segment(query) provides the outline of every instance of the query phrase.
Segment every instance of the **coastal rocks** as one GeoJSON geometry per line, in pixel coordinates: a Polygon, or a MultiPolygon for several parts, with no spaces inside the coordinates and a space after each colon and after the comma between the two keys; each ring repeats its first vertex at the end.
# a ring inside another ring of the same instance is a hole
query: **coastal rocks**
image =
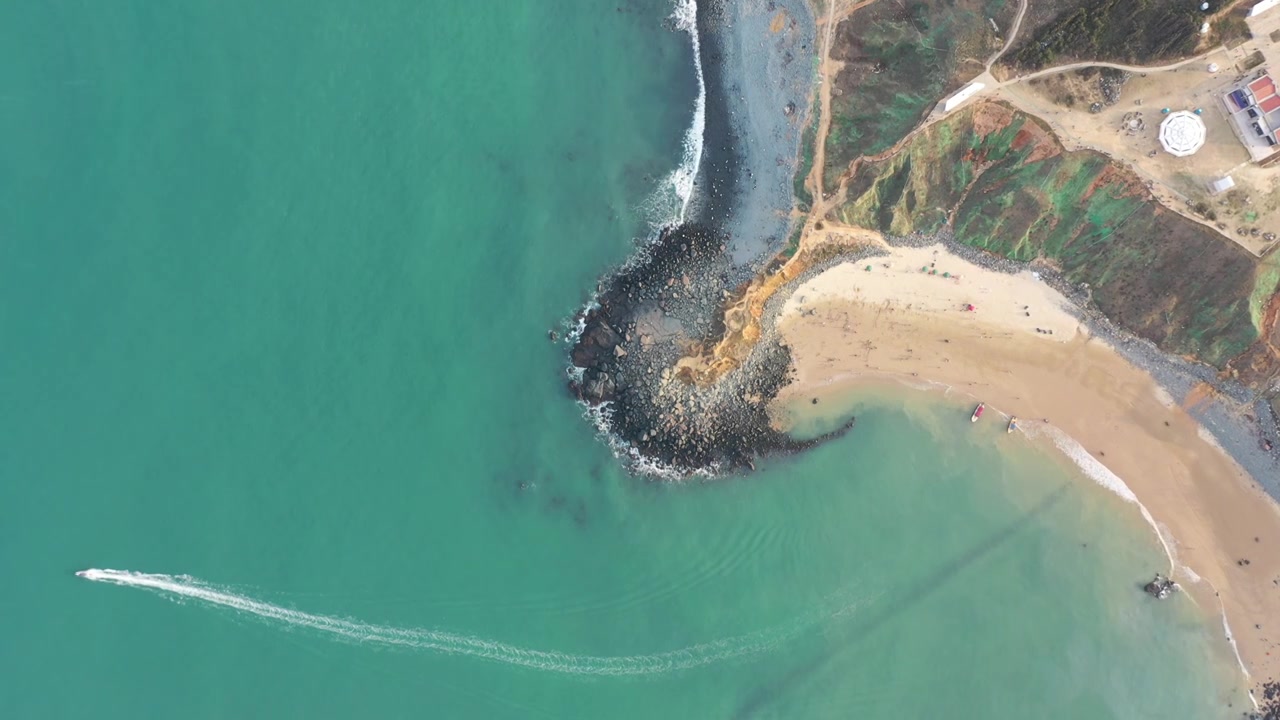
{"type": "Polygon", "coordinates": [[[611,355],[621,340],[620,335],[605,321],[596,321],[600,318],[598,310],[592,310],[586,317],[587,327],[578,340],[571,352],[571,360],[576,367],[590,367],[599,365],[601,360],[611,355]]]}
{"type": "Polygon", "coordinates": [[[1280,720],[1280,681],[1269,680],[1261,684],[1254,694],[1255,701],[1258,701],[1257,711],[1245,713],[1244,717],[1250,720],[1280,720]]]}
{"type": "Polygon", "coordinates": [[[793,60],[812,46],[816,28],[803,3],[787,8],[787,22],[772,27],[776,14],[758,12],[758,4],[710,0],[697,1],[694,46],[704,101],[702,136],[696,139],[697,161],[683,168],[696,178],[692,202],[686,196],[676,219],[632,261],[599,283],[591,309],[576,319],[581,330],[570,351],[570,390],[592,410],[588,413],[619,455],[629,460],[633,470],[678,475],[752,468],[758,455],[800,449],[821,441],[796,442],[772,428],[766,407],[789,378],[789,349],[775,341],[760,341],[747,357],[734,357],[732,368],[707,372],[715,347],[726,337],[725,308],[779,249],[791,230],[795,162],[807,110],[794,99],[809,96],[813,69],[793,60]]]}
{"type": "Polygon", "coordinates": [[[790,357],[788,349],[775,342],[762,342],[743,365],[710,384],[696,384],[686,370],[689,362],[696,362],[698,350],[714,344],[724,334],[723,302],[732,265],[718,232],[702,226],[685,225],[665,230],[645,255],[603,282],[595,305],[581,319],[583,330],[569,354],[577,375],[568,387],[587,406],[609,408],[597,416],[615,445],[633,460],[633,469],[657,469],[677,475],[752,468],[758,455],[803,449],[826,438],[798,442],[771,428],[766,406],[788,380],[790,357]]]}
{"type": "Polygon", "coordinates": [[[1170,579],[1157,573],[1152,581],[1144,586],[1144,591],[1151,596],[1161,600],[1166,599],[1176,592],[1180,589],[1176,583],[1170,579]]]}
{"type": "Polygon", "coordinates": [[[577,384],[575,388],[580,399],[591,404],[598,404],[612,401],[616,396],[617,385],[610,374],[598,368],[593,367],[587,369],[581,382],[577,384]]]}

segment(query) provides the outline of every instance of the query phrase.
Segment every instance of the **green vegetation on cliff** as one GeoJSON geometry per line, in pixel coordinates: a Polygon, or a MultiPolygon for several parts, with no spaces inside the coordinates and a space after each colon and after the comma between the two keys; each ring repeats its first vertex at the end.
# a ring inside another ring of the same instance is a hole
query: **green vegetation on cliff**
{"type": "Polygon", "coordinates": [[[810,120],[806,125],[801,135],[801,145],[799,166],[793,181],[794,187],[794,193],[800,210],[808,213],[813,201],[813,197],[806,186],[806,182],[815,162],[816,139],[820,120],[820,104],[815,102],[810,120]]]}
{"type": "Polygon", "coordinates": [[[848,187],[847,202],[835,212],[843,222],[896,234],[936,231],[950,219],[958,242],[1021,261],[1042,260],[1055,267],[1073,284],[1087,283],[1097,308],[1120,326],[1173,352],[1193,356],[1219,366],[1245,351],[1258,336],[1255,258],[1210,230],[1155,203],[1135,175],[1091,151],[1067,152],[1037,120],[998,103],[983,103],[963,111],[916,136],[903,150],[885,161],[861,164],[848,187]]]}
{"type": "MultiPolygon", "coordinates": [[[[1032,71],[1051,64],[1083,60],[1100,60],[1137,64],[1152,64],[1192,55],[1199,41],[1201,25],[1206,19],[1206,12],[1200,10],[1201,0],[1031,0],[1034,13],[1054,12],[1049,21],[1023,34],[1021,40],[1001,62],[1019,69],[1032,71]]],[[[1209,0],[1209,12],[1215,12],[1232,0],[1209,0]]]]}
{"type": "Polygon", "coordinates": [[[1013,0],[915,0],[908,2],[878,2],[857,10],[837,25],[830,56],[843,64],[834,81],[831,103],[832,117],[825,148],[824,191],[833,190],[851,161],[861,156],[877,154],[893,146],[915,126],[947,92],[983,70],[983,63],[1000,45],[988,19],[1017,3],[1013,0]]]}

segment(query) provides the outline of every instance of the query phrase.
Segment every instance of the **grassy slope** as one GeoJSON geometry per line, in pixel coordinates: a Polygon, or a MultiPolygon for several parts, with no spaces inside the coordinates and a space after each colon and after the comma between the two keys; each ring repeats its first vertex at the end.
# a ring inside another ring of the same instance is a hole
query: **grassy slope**
{"type": "Polygon", "coordinates": [[[814,199],[805,184],[815,162],[815,147],[818,128],[820,121],[820,103],[814,101],[810,122],[805,126],[801,136],[801,147],[798,167],[794,180],[794,194],[797,200],[799,208],[804,212],[808,212],[814,199]]]}
{"type": "Polygon", "coordinates": [[[1024,114],[989,103],[962,112],[915,138],[904,151],[885,161],[864,166],[850,184],[849,201],[836,212],[844,222],[896,234],[937,230],[951,215],[957,241],[1019,260],[1045,259],[1055,264],[1072,283],[1088,283],[1098,308],[1114,322],[1170,351],[1190,355],[1219,366],[1245,350],[1259,335],[1253,319],[1259,302],[1254,258],[1209,230],[1151,201],[1136,177],[1093,152],[1063,152],[1052,136],[1024,114]],[[981,129],[975,129],[975,113],[981,112],[981,129]]]}
{"type": "MultiPolygon", "coordinates": [[[[1080,60],[1101,60],[1139,64],[1150,64],[1173,60],[1193,54],[1200,39],[1200,28],[1206,17],[1198,0],[1031,0],[1034,9],[1037,4],[1048,6],[1037,11],[1053,13],[1051,20],[1027,33],[1002,61],[1002,65],[1024,70],[1035,70],[1049,65],[1080,60]]],[[[1230,0],[1210,0],[1210,13],[1230,4],[1230,0]]]]}
{"type": "Polygon", "coordinates": [[[825,190],[832,190],[851,161],[859,156],[876,154],[893,146],[957,83],[982,71],[980,62],[998,45],[987,19],[1016,0],[915,0],[905,3],[879,2],[858,10],[836,27],[831,56],[845,65],[834,80],[837,92],[832,97],[832,120],[827,139],[824,174],[825,190]],[[958,76],[963,65],[967,77],[958,76]]]}

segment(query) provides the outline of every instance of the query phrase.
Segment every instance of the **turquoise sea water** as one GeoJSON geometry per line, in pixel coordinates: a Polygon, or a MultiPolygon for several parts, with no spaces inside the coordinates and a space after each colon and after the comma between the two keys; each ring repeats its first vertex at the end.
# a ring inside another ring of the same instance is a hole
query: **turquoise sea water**
{"type": "Polygon", "coordinates": [[[7,143],[0,183],[0,423],[1,717],[891,718],[1044,718],[1225,717],[1233,679],[1215,628],[1185,603],[1147,603],[1132,587],[1166,559],[1130,508],[1048,458],[989,433],[954,433],[947,404],[879,400],[863,408],[854,434],[799,457],[774,459],[750,477],[669,486],[626,477],[563,389],[564,349],[545,334],[582,304],[601,272],[628,256],[650,221],[643,204],[675,164],[695,94],[688,37],[664,28],[666,2],[415,3],[11,3],[0,6],[0,135],[7,143]],[[84,582],[71,574],[88,566],[197,577],[162,581],[188,594],[84,582]]]}

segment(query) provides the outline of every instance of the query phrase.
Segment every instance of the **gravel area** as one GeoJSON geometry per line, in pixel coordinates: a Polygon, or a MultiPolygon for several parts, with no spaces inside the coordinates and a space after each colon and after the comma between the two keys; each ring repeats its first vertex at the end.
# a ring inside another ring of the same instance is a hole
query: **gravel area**
{"type": "MultiPolygon", "coordinates": [[[[700,185],[723,201],[702,204],[700,221],[720,227],[725,231],[733,264],[748,268],[782,249],[794,222],[790,216],[801,131],[808,121],[809,103],[815,80],[814,51],[815,23],[805,0],[698,0],[709,96],[706,147],[700,185]]],[[[701,200],[695,192],[695,205],[701,200]]]]}

